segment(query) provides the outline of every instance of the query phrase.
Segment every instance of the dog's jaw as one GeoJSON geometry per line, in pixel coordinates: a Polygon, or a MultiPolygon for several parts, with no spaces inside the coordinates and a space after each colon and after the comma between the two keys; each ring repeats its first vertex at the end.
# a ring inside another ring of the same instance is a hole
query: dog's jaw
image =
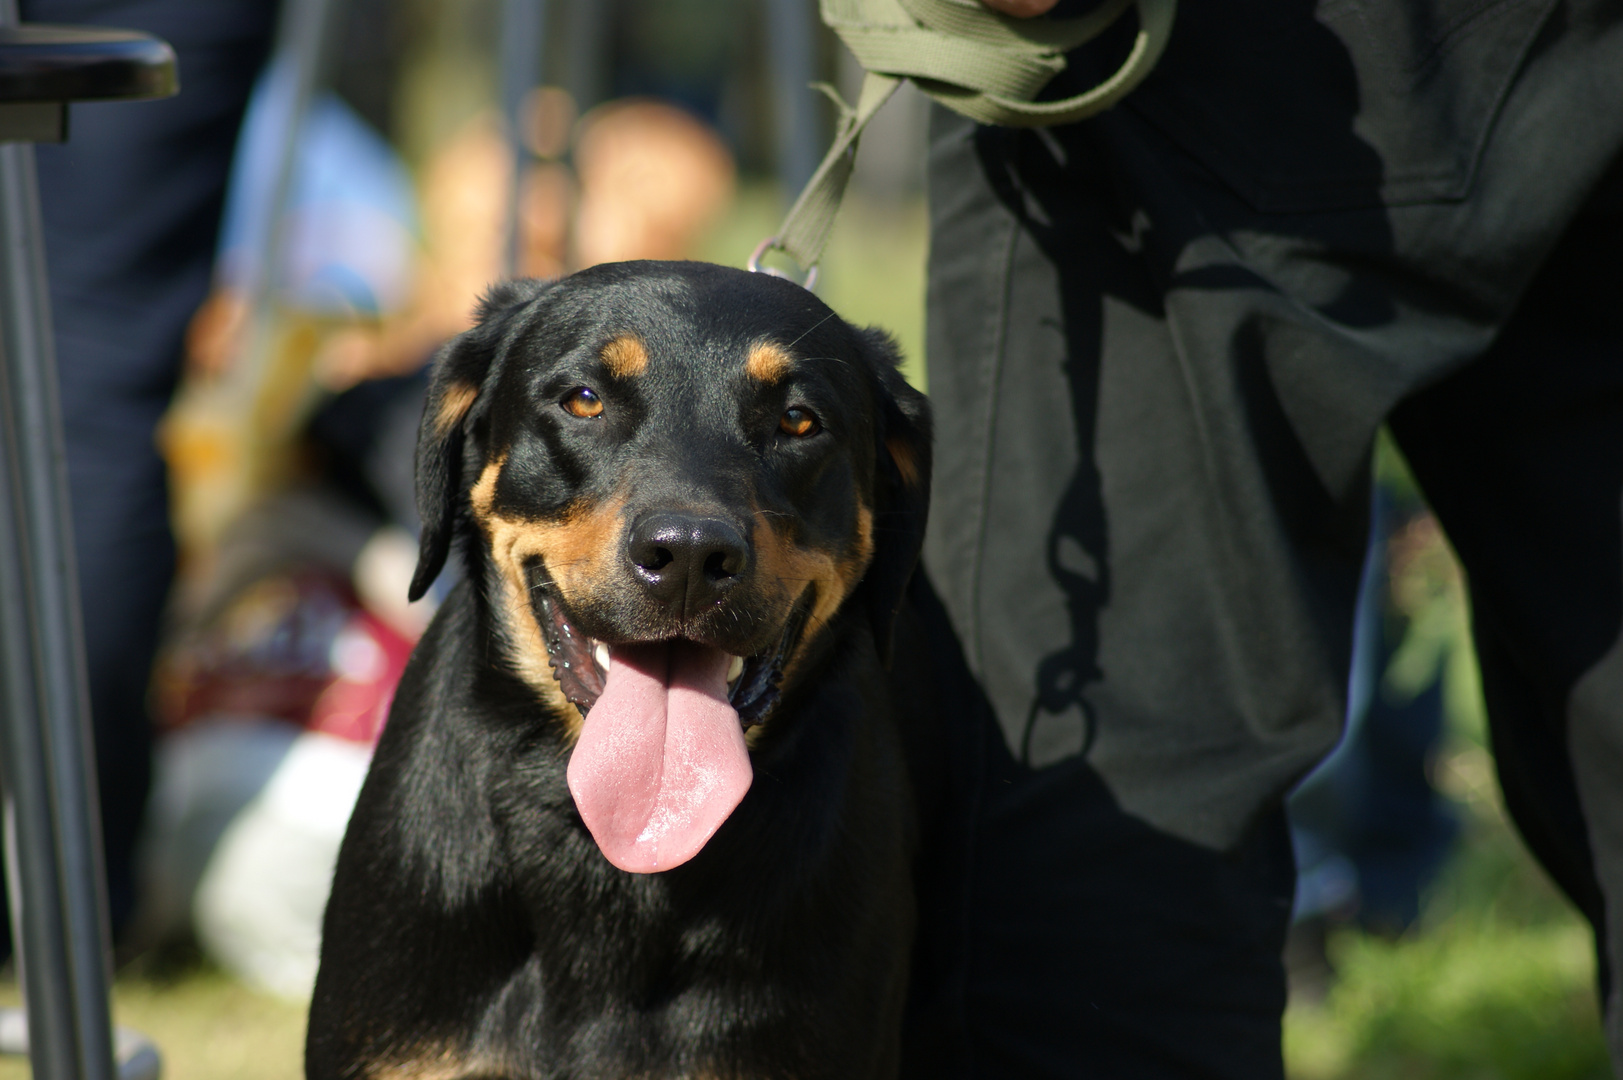
{"type": "MultiPolygon", "coordinates": [[[[567,615],[563,604],[543,591],[538,594],[539,618],[548,658],[562,693],[584,718],[603,692],[609,664],[609,644],[581,633],[567,615]]],[[[729,702],[738,713],[741,726],[745,732],[763,723],[780,697],[785,668],[798,649],[812,606],[810,591],[793,608],[774,644],[748,656],[731,655],[726,675],[729,702]]]]}

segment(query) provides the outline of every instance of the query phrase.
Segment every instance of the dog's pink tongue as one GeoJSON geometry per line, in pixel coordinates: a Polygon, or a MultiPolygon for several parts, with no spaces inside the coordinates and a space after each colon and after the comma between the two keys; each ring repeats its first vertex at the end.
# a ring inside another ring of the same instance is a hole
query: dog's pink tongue
{"type": "Polygon", "coordinates": [[[753,778],[738,714],[727,701],[726,672],[731,659],[725,652],[685,641],[611,647],[606,686],[586,717],[567,769],[568,785],[583,820],[606,858],[622,870],[643,873],[667,870],[693,857],[743,798],[753,778]]]}

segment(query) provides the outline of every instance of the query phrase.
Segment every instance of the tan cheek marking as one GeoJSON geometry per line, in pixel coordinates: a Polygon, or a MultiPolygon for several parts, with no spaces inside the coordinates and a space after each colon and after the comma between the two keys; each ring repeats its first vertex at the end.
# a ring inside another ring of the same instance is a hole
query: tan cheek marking
{"type": "Polygon", "coordinates": [[[368,1080],[462,1080],[472,1078],[483,1080],[514,1075],[513,1071],[489,1055],[481,1054],[462,1059],[454,1050],[425,1048],[412,1055],[397,1057],[385,1063],[373,1064],[364,1071],[368,1080]]]}
{"type": "Polygon", "coordinates": [[[448,435],[460,424],[478,395],[478,388],[468,383],[452,383],[445,391],[441,398],[433,423],[433,429],[436,436],[442,438],[448,435]]]}
{"type": "Polygon", "coordinates": [[[890,437],[885,442],[886,448],[904,484],[910,487],[918,486],[920,479],[920,471],[916,455],[911,445],[898,437],[890,437]]]}
{"type": "Polygon", "coordinates": [[[502,580],[501,608],[509,639],[509,659],[518,674],[563,722],[568,740],[578,739],[581,723],[580,711],[566,700],[554,674],[530,594],[525,565],[538,558],[567,601],[596,591],[596,579],[605,572],[617,547],[624,502],[623,496],[596,507],[576,506],[559,522],[536,522],[497,514],[492,510],[496,480],[505,461],[504,457],[487,464],[470,494],[470,501],[502,580]]]}
{"type": "Polygon", "coordinates": [[[765,383],[774,383],[789,375],[793,365],[792,357],[781,347],[772,343],[758,343],[751,347],[746,359],[745,372],[752,378],[765,383]]]}
{"type": "Polygon", "coordinates": [[[638,336],[628,334],[613,339],[600,350],[599,358],[610,374],[618,378],[627,378],[640,375],[647,369],[648,355],[645,345],[638,336]]]}
{"type": "Polygon", "coordinates": [[[857,511],[857,528],[846,551],[841,556],[801,547],[781,536],[770,523],[761,528],[756,539],[757,559],[761,572],[782,582],[790,589],[791,604],[808,586],[816,589],[814,603],[805,633],[786,666],[786,675],[791,675],[812,636],[829,622],[857,585],[871,560],[874,550],[872,510],[860,504],[857,511]]]}
{"type": "Polygon", "coordinates": [[[744,739],[747,749],[752,751],[758,749],[765,736],[767,725],[759,722],[746,729],[744,733],[744,739]]]}
{"type": "Polygon", "coordinates": [[[847,597],[861,579],[873,557],[875,546],[873,531],[873,514],[870,508],[860,504],[857,509],[857,532],[845,558],[837,566],[837,580],[842,591],[841,602],[847,597]]]}

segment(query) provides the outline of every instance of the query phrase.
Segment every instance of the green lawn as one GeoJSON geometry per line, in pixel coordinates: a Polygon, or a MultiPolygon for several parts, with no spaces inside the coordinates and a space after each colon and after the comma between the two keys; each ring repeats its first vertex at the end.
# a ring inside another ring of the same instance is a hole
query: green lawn
{"type": "MultiPolygon", "coordinates": [[[[301,1075],[306,1006],[271,998],[248,989],[212,967],[194,964],[162,972],[145,972],[139,967],[120,976],[114,990],[115,1023],[144,1033],[156,1043],[163,1058],[163,1080],[297,1080],[301,1075]]],[[[0,1059],[0,1080],[20,1080],[30,1073],[25,1063],[17,1059],[0,1059]]],[[[0,988],[0,999],[11,1005],[19,1000],[14,983],[0,988]]]]}
{"type": "Polygon", "coordinates": [[[1293,1005],[1286,1017],[1285,1048],[1291,1080],[1603,1080],[1611,1076],[1600,1028],[1594,986],[1593,939],[1588,927],[1552,889],[1503,826],[1477,822],[1432,896],[1420,927],[1394,942],[1347,930],[1331,936],[1330,955],[1340,977],[1322,1006],[1293,1005]]]}
{"type": "MultiPolygon", "coordinates": [[[[1332,934],[1328,952],[1339,977],[1321,1006],[1294,1002],[1286,1015],[1285,1048],[1290,1080],[1608,1080],[1611,1076],[1598,1014],[1592,932],[1533,861],[1506,817],[1483,740],[1483,720],[1470,651],[1456,649],[1445,692],[1450,730],[1437,770],[1437,784],[1455,800],[1464,826],[1459,847],[1425,899],[1419,924],[1395,942],[1347,929],[1332,934]]],[[[1462,607],[1454,623],[1458,635],[1465,626],[1462,607]]]]}

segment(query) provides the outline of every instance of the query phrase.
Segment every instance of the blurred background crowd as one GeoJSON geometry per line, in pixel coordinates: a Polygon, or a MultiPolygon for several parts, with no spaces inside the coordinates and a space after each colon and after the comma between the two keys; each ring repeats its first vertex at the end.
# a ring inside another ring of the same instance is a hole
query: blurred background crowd
{"type": "MultiPolygon", "coordinates": [[[[400,673],[435,601],[404,602],[416,552],[410,461],[428,361],[439,344],[465,327],[481,291],[506,274],[549,277],[621,258],[703,258],[741,266],[822,155],[833,110],[804,84],[827,79],[851,97],[861,73],[805,3],[770,0],[298,0],[251,60],[257,71],[234,147],[209,277],[185,323],[178,383],[151,435],[168,481],[175,565],[146,568],[165,601],[156,633],[109,620],[120,664],[137,677],[95,686],[99,734],[116,712],[141,731],[100,754],[116,933],[131,974],[119,988],[122,1015],[157,1035],[176,1075],[295,1076],[300,1002],[313,984],[321,912],[338,843],[400,673]]],[[[1296,1076],[1608,1076],[1594,1011],[1586,932],[1523,855],[1506,825],[1488,765],[1459,571],[1395,449],[1381,445],[1347,736],[1337,753],[1299,787],[1291,806],[1299,871],[1287,1053],[1296,1076]]],[[[896,331],[915,383],[928,383],[922,347],[925,106],[907,87],[870,126],[819,292],[846,317],[896,331]]],[[[182,101],[195,80],[181,41],[182,101]]]]}

